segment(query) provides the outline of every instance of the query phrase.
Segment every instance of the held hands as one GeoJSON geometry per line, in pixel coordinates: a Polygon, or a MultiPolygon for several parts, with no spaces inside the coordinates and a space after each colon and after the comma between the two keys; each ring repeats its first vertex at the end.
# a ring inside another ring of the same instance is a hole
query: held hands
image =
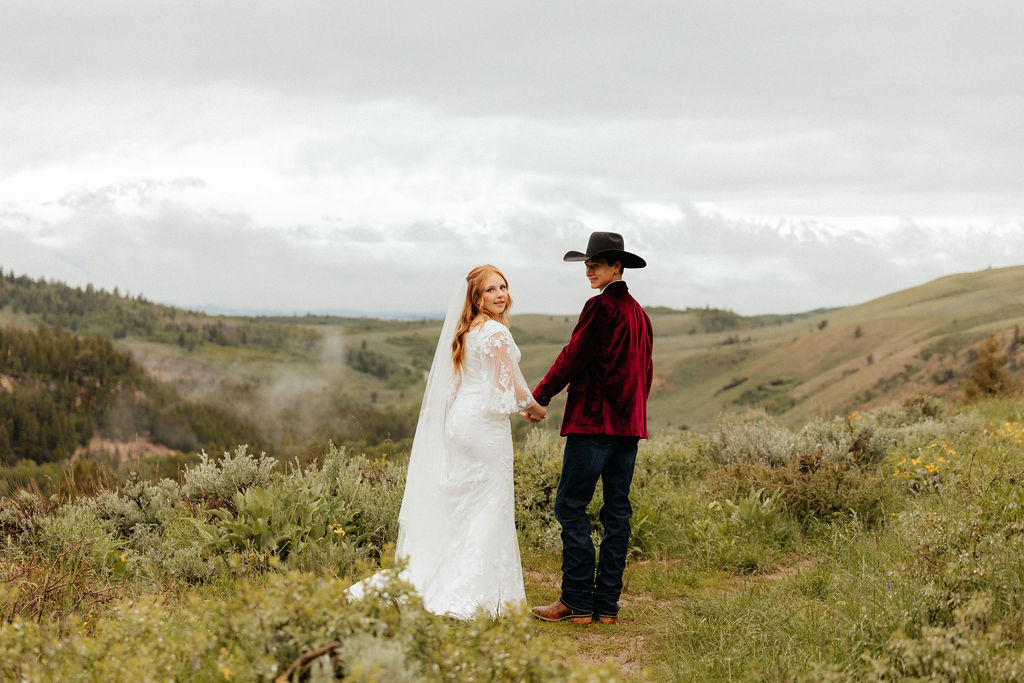
{"type": "Polygon", "coordinates": [[[531,423],[538,423],[546,418],[546,408],[538,403],[534,403],[525,410],[520,412],[521,416],[531,423]]]}

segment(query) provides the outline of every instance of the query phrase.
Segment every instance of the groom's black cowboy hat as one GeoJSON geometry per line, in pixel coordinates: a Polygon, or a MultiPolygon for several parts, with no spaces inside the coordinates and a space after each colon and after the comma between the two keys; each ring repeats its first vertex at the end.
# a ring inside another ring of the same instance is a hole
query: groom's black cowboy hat
{"type": "Polygon", "coordinates": [[[620,260],[624,268],[642,268],[646,266],[646,261],[639,256],[624,250],[624,242],[621,234],[610,232],[592,232],[589,239],[586,252],[570,251],[564,255],[563,260],[567,262],[575,262],[584,261],[594,258],[606,258],[610,264],[620,260]]]}

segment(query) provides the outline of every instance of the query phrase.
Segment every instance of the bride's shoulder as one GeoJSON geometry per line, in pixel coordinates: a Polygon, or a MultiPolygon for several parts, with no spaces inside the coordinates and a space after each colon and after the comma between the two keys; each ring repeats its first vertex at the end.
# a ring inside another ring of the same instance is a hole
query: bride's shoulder
{"type": "Polygon", "coordinates": [[[485,321],[481,327],[484,335],[489,338],[494,338],[499,336],[511,338],[511,332],[504,324],[496,320],[490,319],[485,321]]]}
{"type": "Polygon", "coordinates": [[[505,325],[498,321],[491,319],[485,319],[481,321],[475,322],[470,326],[469,331],[474,332],[480,332],[488,335],[499,331],[508,329],[505,325]]]}
{"type": "Polygon", "coordinates": [[[486,330],[492,333],[499,332],[510,332],[508,327],[500,321],[492,319],[488,319],[483,325],[486,330]]]}

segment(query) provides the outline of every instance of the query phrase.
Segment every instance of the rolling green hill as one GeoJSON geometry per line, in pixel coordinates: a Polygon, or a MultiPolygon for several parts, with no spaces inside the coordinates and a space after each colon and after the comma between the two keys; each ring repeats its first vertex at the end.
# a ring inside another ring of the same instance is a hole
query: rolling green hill
{"type": "Polygon", "coordinates": [[[841,415],[905,398],[921,392],[949,398],[956,397],[979,342],[990,332],[997,334],[1008,352],[1008,370],[1019,376],[1020,325],[1024,322],[1024,266],[949,276],[855,306],[823,312],[804,318],[739,331],[700,335],[666,335],[664,316],[655,315],[657,382],[650,406],[656,427],[682,423],[705,426],[719,410],[758,404],[793,425],[816,415],[841,415]]]}
{"type": "Polygon", "coordinates": [[[140,452],[140,434],[148,451],[216,451],[232,447],[238,440],[259,444],[258,429],[232,412],[214,405],[183,400],[172,386],[151,377],[130,355],[116,350],[109,341],[96,336],[78,337],[57,327],[52,329],[42,324],[36,329],[0,328],[0,465],[27,459],[39,463],[64,460],[89,449],[100,450],[104,441],[136,442],[135,454],[140,452]]]}
{"type": "MultiPolygon", "coordinates": [[[[758,406],[795,425],[815,416],[848,414],[923,392],[949,398],[957,396],[978,343],[989,331],[998,334],[1008,352],[1010,374],[1020,375],[1020,326],[1024,319],[1024,266],[953,275],[855,306],[787,315],[746,317],[716,309],[649,309],[655,327],[655,384],[650,403],[650,425],[653,430],[707,429],[719,412],[758,406]]],[[[132,356],[155,378],[171,383],[185,398],[218,406],[260,426],[273,448],[290,456],[330,438],[385,451],[387,442],[400,449],[411,434],[440,321],[400,321],[322,316],[260,318],[205,315],[150,303],[144,299],[0,273],[0,325],[34,326],[42,322],[106,337],[132,356]]],[[[577,315],[516,315],[512,328],[523,355],[522,368],[530,384],[538,382],[571,333],[577,315]]],[[[556,429],[565,394],[555,401],[547,429],[556,429]]],[[[527,429],[515,419],[516,430],[527,429]]]]}

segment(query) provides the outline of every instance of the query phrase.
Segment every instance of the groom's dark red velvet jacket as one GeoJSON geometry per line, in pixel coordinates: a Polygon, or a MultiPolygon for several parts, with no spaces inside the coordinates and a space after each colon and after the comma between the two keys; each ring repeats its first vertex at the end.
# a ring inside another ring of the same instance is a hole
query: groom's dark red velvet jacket
{"type": "Polygon", "coordinates": [[[544,406],[568,384],[568,396],[560,434],[601,434],[647,438],[646,405],[653,378],[651,321],[645,311],[629,293],[625,281],[615,281],[608,284],[600,294],[589,299],[585,305],[569,342],[563,349],[546,375],[533,392],[534,399],[544,406]]]}

